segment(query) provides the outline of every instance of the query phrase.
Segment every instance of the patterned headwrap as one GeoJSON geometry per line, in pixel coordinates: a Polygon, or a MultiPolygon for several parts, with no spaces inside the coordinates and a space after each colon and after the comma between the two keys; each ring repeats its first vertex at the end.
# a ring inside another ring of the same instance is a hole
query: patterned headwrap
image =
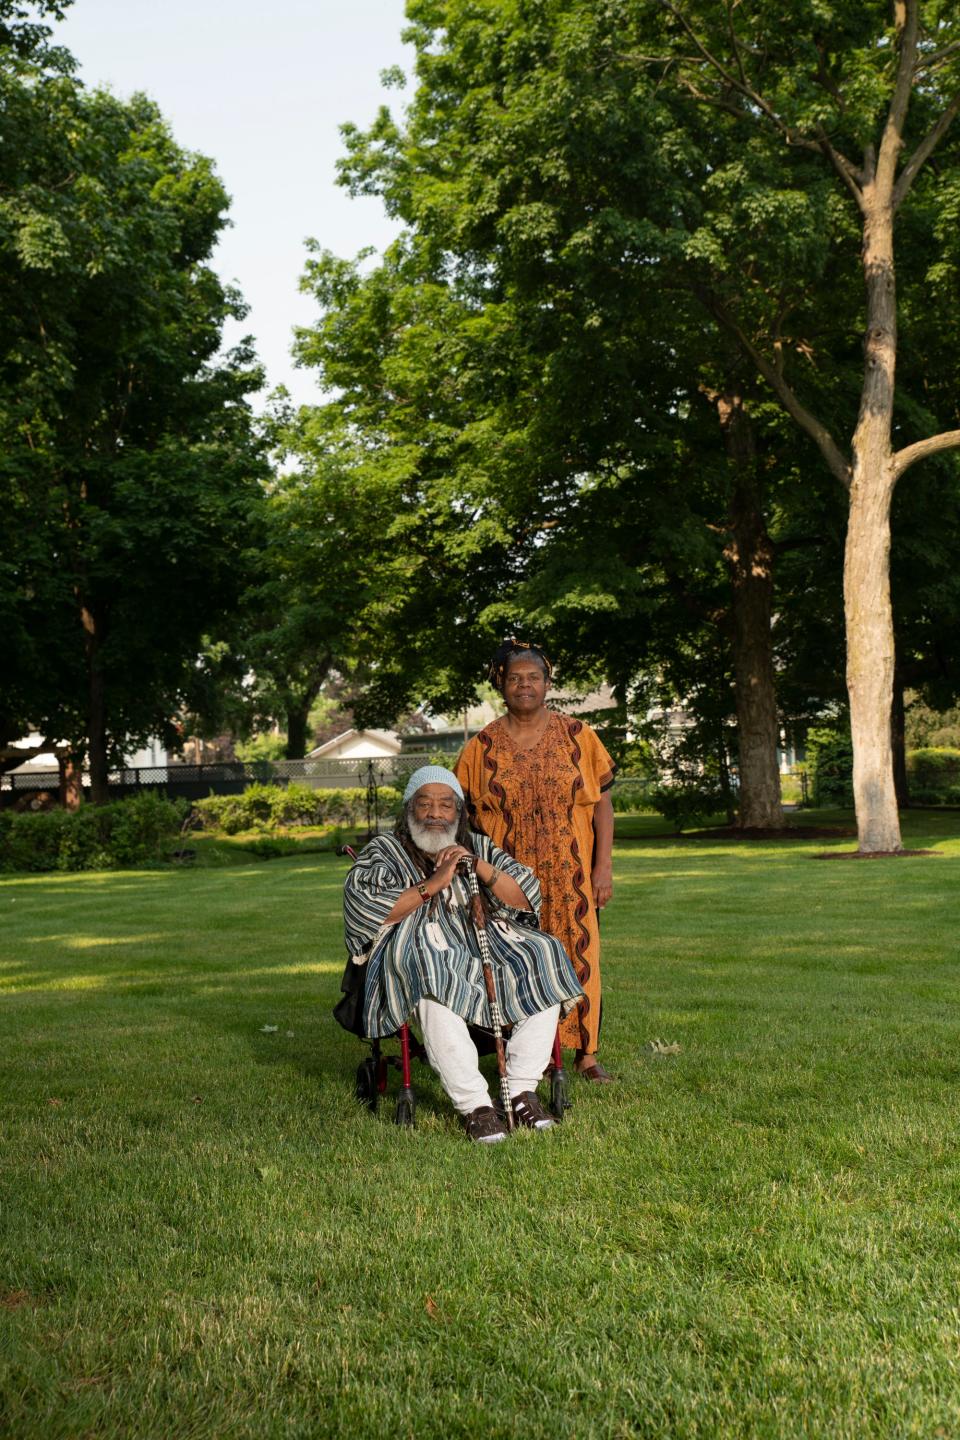
{"type": "Polygon", "coordinates": [[[553,665],[541,647],[533,641],[520,639],[515,636],[507,636],[501,643],[490,663],[488,674],[489,681],[498,691],[502,690],[507,669],[512,659],[519,655],[532,654],[542,665],[547,679],[552,678],[553,665]]]}

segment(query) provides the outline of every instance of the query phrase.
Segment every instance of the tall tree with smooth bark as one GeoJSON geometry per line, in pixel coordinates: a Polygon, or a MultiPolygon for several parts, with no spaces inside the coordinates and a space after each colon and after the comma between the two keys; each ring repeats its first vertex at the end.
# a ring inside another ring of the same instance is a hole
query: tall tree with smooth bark
{"type": "Polygon", "coordinates": [[[916,436],[897,407],[898,305],[895,254],[912,208],[926,217],[926,276],[955,265],[956,240],[949,223],[960,181],[960,144],[953,123],[960,108],[960,18],[951,7],[919,0],[894,0],[893,7],[858,3],[834,5],[828,14],[802,5],[757,4],[748,14],[727,3],[661,3],[651,33],[659,53],[634,54],[637,65],[654,69],[679,102],[731,124],[742,139],[743,160],[739,175],[730,166],[720,181],[731,200],[731,218],[763,225],[781,211],[775,187],[799,208],[810,163],[829,176],[850,207],[846,222],[834,211],[825,233],[861,256],[863,307],[846,318],[864,334],[858,404],[846,436],[821,402],[823,378],[810,380],[821,353],[816,338],[806,332],[797,286],[786,286],[783,268],[766,263],[760,246],[752,271],[741,267],[733,286],[722,262],[711,264],[709,242],[720,238],[715,224],[700,237],[705,271],[700,295],[707,312],[735,339],[780,403],[815,446],[849,498],[844,565],[844,598],[848,691],[854,750],[854,785],[861,853],[893,852],[902,848],[892,762],[890,721],[896,656],[889,579],[891,505],[895,486],[908,469],[926,456],[960,445],[955,399],[943,409],[938,433],[916,436]]]}

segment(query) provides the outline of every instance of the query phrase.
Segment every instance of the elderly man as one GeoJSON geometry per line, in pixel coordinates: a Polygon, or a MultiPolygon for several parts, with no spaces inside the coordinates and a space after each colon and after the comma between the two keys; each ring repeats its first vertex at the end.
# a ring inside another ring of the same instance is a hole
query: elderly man
{"type": "Polygon", "coordinates": [[[365,1033],[372,1037],[391,1034],[414,1014],[420,1025],[429,1061],[464,1123],[469,1139],[483,1143],[499,1142],[508,1134],[503,1118],[493,1106],[467,1026],[490,1027],[479,945],[469,915],[469,892],[461,867],[472,864],[489,913],[488,933],[502,1017],[513,1026],[505,1061],[515,1123],[538,1130],[554,1123],[535,1093],[549,1059],[558,1019],[583,993],[562,943],[537,928],[541,892],[534,873],[468,827],[461,786],[453,773],[439,766],[424,766],[410,777],[394,834],[375,837],[365,848],[347,878],[344,897],[345,937],[349,954],[368,967],[365,991],[365,1033]]]}

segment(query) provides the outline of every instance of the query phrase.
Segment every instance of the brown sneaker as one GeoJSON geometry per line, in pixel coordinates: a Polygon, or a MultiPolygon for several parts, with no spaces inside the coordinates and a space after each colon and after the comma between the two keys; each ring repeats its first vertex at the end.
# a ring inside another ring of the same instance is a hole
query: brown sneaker
{"type": "Polygon", "coordinates": [[[538,1130],[554,1127],[554,1119],[542,1104],[535,1092],[528,1091],[520,1093],[511,1102],[516,1125],[538,1130]]]}
{"type": "Polygon", "coordinates": [[[480,1143],[496,1143],[507,1138],[508,1132],[503,1119],[491,1105],[478,1107],[468,1114],[461,1117],[469,1140],[480,1143]]]}

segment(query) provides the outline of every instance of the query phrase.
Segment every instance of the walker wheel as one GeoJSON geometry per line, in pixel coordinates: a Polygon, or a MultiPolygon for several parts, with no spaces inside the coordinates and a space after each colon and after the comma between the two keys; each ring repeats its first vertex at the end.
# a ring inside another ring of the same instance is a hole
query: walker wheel
{"type": "Polygon", "coordinates": [[[377,1064],[373,1058],[367,1058],[360,1063],[356,1072],[355,1091],[355,1097],[361,1103],[366,1105],[372,1112],[376,1112],[379,1099],[379,1093],[377,1081],[377,1064]]]}
{"type": "Polygon", "coordinates": [[[550,1110],[557,1121],[562,1121],[565,1111],[572,1107],[573,1102],[569,1099],[568,1076],[564,1069],[554,1069],[551,1077],[550,1090],[550,1110]]]}

